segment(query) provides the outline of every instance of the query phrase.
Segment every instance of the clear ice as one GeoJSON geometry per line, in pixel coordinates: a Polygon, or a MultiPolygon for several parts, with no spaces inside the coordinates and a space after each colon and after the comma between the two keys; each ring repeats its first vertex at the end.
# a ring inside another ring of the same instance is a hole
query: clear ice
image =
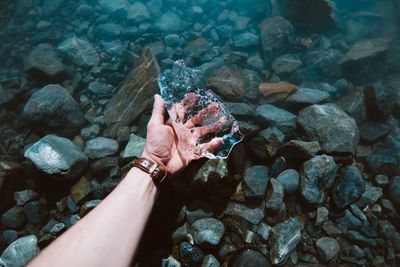
{"type": "Polygon", "coordinates": [[[237,121],[229,112],[225,105],[219,101],[212,91],[199,88],[198,70],[187,67],[182,60],[178,60],[174,64],[171,70],[164,71],[158,79],[159,86],[161,95],[164,101],[171,120],[172,125],[177,135],[181,151],[184,151],[192,159],[197,159],[202,157],[206,157],[212,159],[224,159],[228,157],[234,145],[242,141],[243,135],[240,131],[237,121]]]}

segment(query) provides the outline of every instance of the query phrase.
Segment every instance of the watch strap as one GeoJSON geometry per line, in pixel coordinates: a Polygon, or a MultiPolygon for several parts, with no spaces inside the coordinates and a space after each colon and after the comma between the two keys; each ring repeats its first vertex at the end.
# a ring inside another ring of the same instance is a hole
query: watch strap
{"type": "Polygon", "coordinates": [[[155,182],[158,184],[162,183],[165,179],[167,175],[167,172],[164,166],[150,159],[142,157],[134,161],[133,167],[136,167],[149,174],[153,180],[155,182]]]}

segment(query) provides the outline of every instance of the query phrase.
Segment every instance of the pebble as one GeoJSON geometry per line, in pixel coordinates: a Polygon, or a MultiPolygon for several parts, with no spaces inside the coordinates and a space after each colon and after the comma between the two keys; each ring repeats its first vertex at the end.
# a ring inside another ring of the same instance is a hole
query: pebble
{"type": "Polygon", "coordinates": [[[206,218],[195,221],[191,227],[191,232],[193,237],[196,244],[202,247],[213,247],[217,246],[220,242],[225,230],[224,226],[222,222],[214,218],[206,218]]]}
{"type": "Polygon", "coordinates": [[[340,179],[336,180],[333,186],[332,191],[333,198],[337,207],[341,209],[346,207],[354,202],[361,197],[361,196],[365,191],[365,184],[363,176],[361,172],[357,167],[353,166],[345,166],[340,172],[340,179]]]}
{"type": "Polygon", "coordinates": [[[256,165],[246,169],[243,180],[243,192],[246,198],[263,198],[265,195],[269,179],[268,173],[269,171],[267,167],[262,165],[256,165]]]}
{"type": "Polygon", "coordinates": [[[12,208],[3,213],[1,217],[1,224],[6,227],[11,228],[18,228],[22,226],[25,222],[26,221],[24,213],[24,208],[22,207],[16,206],[12,208]]]}
{"type": "Polygon", "coordinates": [[[27,219],[27,222],[34,225],[40,225],[45,222],[48,216],[48,211],[45,204],[39,201],[33,201],[29,202],[24,205],[24,209],[25,215],[27,219]]]}
{"type": "Polygon", "coordinates": [[[220,267],[220,263],[219,262],[212,254],[209,254],[205,256],[203,261],[200,267],[220,267]]]}
{"type": "Polygon", "coordinates": [[[30,201],[38,198],[38,194],[35,191],[27,189],[27,190],[20,191],[14,192],[14,199],[16,203],[18,206],[22,206],[26,203],[30,201]]]}
{"type": "Polygon", "coordinates": [[[256,250],[250,249],[245,249],[239,254],[235,257],[233,261],[231,266],[233,267],[256,266],[263,266],[267,267],[271,265],[270,264],[265,256],[260,252],[256,250]]]}
{"type": "Polygon", "coordinates": [[[340,250],[340,246],[338,242],[333,238],[327,237],[322,237],[316,241],[316,246],[320,257],[324,262],[328,262],[332,260],[336,257],[340,250]]]}
{"type": "Polygon", "coordinates": [[[299,185],[300,177],[299,173],[296,170],[292,169],[288,169],[279,174],[279,176],[275,179],[281,183],[284,189],[285,193],[291,194],[297,191],[299,185]]]}

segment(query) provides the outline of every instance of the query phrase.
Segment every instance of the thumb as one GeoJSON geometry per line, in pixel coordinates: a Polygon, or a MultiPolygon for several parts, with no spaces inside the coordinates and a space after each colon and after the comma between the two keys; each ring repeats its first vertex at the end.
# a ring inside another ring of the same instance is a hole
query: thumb
{"type": "Polygon", "coordinates": [[[164,106],[164,102],[160,95],[159,94],[155,94],[154,97],[154,101],[152,113],[149,123],[161,125],[162,124],[164,124],[164,114],[165,110],[164,106]]]}

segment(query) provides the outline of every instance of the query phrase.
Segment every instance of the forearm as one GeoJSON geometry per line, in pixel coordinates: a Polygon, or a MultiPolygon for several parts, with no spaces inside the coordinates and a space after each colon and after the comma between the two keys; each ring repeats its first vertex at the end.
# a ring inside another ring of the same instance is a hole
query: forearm
{"type": "Polygon", "coordinates": [[[156,198],[157,190],[149,175],[134,167],[112,193],[106,198],[91,212],[69,230],[57,239],[36,258],[29,266],[31,267],[40,266],[83,266],[87,267],[94,266],[128,266],[137,247],[156,198]]]}

